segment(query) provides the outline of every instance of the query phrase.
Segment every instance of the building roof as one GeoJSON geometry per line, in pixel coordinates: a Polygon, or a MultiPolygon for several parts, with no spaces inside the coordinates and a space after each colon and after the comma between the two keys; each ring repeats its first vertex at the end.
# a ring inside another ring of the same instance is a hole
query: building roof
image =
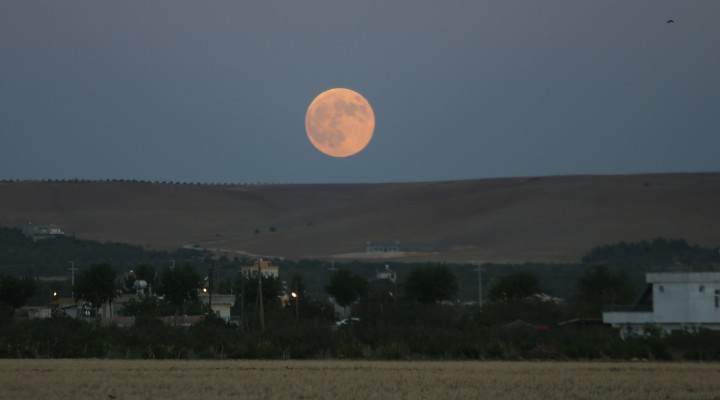
{"type": "Polygon", "coordinates": [[[720,272],[665,272],[661,273],[646,273],[646,282],[651,283],[720,283],[720,272]]]}

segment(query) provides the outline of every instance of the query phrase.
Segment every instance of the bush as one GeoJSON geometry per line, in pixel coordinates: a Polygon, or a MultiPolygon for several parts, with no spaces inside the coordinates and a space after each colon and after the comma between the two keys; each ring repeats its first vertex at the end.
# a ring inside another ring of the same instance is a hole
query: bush
{"type": "Polygon", "coordinates": [[[411,353],[409,347],[404,343],[390,343],[381,346],[377,351],[378,357],[385,359],[391,359],[396,360],[401,359],[405,359],[409,357],[411,353]]]}
{"type": "Polygon", "coordinates": [[[272,343],[264,341],[260,343],[255,347],[255,358],[264,359],[274,359],[278,358],[280,354],[278,350],[277,346],[272,343]]]}

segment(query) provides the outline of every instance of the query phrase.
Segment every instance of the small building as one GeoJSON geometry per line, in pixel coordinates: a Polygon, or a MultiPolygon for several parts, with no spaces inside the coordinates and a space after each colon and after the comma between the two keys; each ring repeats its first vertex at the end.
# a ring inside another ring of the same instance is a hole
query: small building
{"type": "Polygon", "coordinates": [[[400,245],[399,241],[367,241],[365,247],[365,253],[377,253],[396,252],[400,252],[400,245]]]}
{"type": "Polygon", "coordinates": [[[52,308],[45,306],[23,306],[18,311],[17,309],[15,313],[26,317],[29,319],[41,319],[50,318],[52,315],[52,308]]]}
{"type": "Polygon", "coordinates": [[[29,222],[23,226],[22,230],[24,235],[33,239],[33,241],[37,241],[59,236],[65,236],[61,226],[56,224],[44,225],[36,225],[31,222],[29,222]]]}
{"type": "Polygon", "coordinates": [[[70,297],[55,297],[50,305],[53,313],[58,313],[58,315],[65,315],[72,318],[76,318],[82,316],[84,311],[81,304],[78,303],[74,298],[70,297]]]}
{"type": "Polygon", "coordinates": [[[259,259],[254,265],[250,266],[245,266],[241,267],[241,272],[244,277],[256,277],[259,269],[263,277],[270,277],[279,278],[279,267],[271,264],[271,262],[267,260],[259,259]]]}
{"type": "MultiPolygon", "coordinates": [[[[235,295],[221,295],[213,294],[212,299],[211,310],[218,316],[228,321],[232,320],[231,319],[231,308],[235,305],[236,297],[235,295]]],[[[207,307],[210,297],[208,293],[201,293],[199,297],[202,302],[204,307],[207,307]]]]}
{"type": "Polygon", "coordinates": [[[650,327],[660,329],[665,333],[671,333],[677,331],[700,329],[720,330],[720,272],[686,272],[682,273],[646,273],[647,288],[636,304],[625,306],[615,306],[603,313],[603,322],[620,329],[623,337],[629,334],[645,334],[650,327]]]}
{"type": "Polygon", "coordinates": [[[390,269],[389,265],[385,265],[385,269],[380,271],[376,271],[376,280],[387,280],[393,283],[396,283],[397,277],[397,276],[396,272],[390,269]]]}

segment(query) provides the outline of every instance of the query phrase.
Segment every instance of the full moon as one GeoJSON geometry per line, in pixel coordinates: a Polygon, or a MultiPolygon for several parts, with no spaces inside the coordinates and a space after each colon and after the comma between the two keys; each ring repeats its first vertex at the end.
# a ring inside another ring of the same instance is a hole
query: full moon
{"type": "Polygon", "coordinates": [[[369,103],[363,96],[356,92],[345,88],[334,88],[319,94],[308,106],[305,121],[306,132],[310,141],[318,150],[327,155],[335,157],[349,157],[363,150],[370,141],[373,135],[375,124],[375,116],[369,103]]]}

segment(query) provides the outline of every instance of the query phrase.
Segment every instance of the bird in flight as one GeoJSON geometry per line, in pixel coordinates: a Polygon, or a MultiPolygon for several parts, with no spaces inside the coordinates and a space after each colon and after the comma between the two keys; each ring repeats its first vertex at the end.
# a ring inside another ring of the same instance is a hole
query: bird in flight
{"type": "Polygon", "coordinates": [[[672,19],[671,19],[667,20],[667,22],[668,24],[673,23],[674,23],[674,20],[672,19]]]}

